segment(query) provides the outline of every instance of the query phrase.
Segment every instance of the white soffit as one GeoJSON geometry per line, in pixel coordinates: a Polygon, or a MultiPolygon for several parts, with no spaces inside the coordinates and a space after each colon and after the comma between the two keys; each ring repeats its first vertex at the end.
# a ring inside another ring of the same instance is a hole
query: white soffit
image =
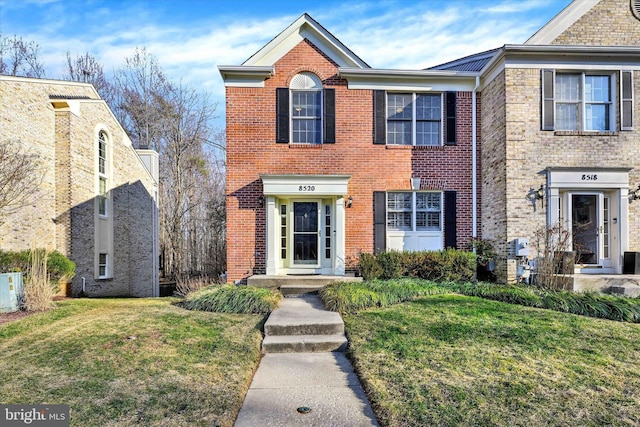
{"type": "Polygon", "coordinates": [[[524,43],[526,45],[550,45],[555,39],[572,25],[601,0],[574,0],[557,15],[546,24],[524,43]]]}
{"type": "Polygon", "coordinates": [[[352,52],[330,33],[308,15],[304,14],[256,53],[242,64],[246,66],[272,66],[283,56],[299,43],[306,38],[323,52],[337,64],[342,67],[348,67],[369,68],[369,66],[352,52]]]}

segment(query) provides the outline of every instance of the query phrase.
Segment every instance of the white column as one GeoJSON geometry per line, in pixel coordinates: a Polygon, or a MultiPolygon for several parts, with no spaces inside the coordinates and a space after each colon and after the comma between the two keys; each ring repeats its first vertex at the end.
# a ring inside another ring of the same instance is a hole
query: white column
{"type": "MultiPolygon", "coordinates": [[[[560,204],[561,202],[558,188],[553,188],[549,188],[547,203],[547,228],[550,228],[557,224],[559,225],[560,219],[558,216],[560,204]]],[[[560,224],[565,228],[566,224],[560,224]]]]}
{"type": "Polygon", "coordinates": [[[278,209],[276,202],[276,198],[273,196],[267,196],[266,201],[266,275],[278,275],[278,246],[279,240],[276,235],[276,231],[278,226],[277,222],[279,218],[278,209]]]}
{"type": "Polygon", "coordinates": [[[615,192],[619,197],[619,212],[618,216],[619,238],[619,250],[617,264],[615,266],[617,275],[622,273],[623,259],[624,252],[629,250],[629,234],[628,229],[629,209],[628,188],[622,188],[615,192]]]}
{"type": "Polygon", "coordinates": [[[345,233],[345,206],[344,197],[337,197],[335,204],[335,248],[334,271],[334,275],[345,275],[345,233]]]}

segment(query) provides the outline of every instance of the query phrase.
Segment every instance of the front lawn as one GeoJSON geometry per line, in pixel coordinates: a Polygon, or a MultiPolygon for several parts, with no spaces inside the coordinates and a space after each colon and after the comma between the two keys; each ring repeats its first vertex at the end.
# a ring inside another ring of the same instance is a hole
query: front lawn
{"type": "Polygon", "coordinates": [[[71,409],[71,426],[134,426],[143,425],[166,426],[232,426],[259,360],[261,335],[260,328],[265,316],[224,314],[190,311],[171,305],[175,299],[78,299],[59,302],[57,309],[0,325],[0,403],[31,403],[69,404],[71,409]]]}
{"type": "Polygon", "coordinates": [[[445,294],[428,296],[398,305],[343,314],[350,343],[351,358],[382,426],[544,426],[640,426],[640,325],[591,318],[459,295],[445,294]]]}

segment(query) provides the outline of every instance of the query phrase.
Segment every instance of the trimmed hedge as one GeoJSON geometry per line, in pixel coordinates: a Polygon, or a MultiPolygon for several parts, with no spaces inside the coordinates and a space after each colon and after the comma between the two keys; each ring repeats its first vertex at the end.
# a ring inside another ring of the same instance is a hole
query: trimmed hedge
{"type": "Polygon", "coordinates": [[[386,251],[376,254],[360,253],[360,267],[362,275],[365,280],[383,279],[384,280],[409,277],[435,281],[460,282],[474,281],[476,272],[476,256],[471,252],[449,249],[440,251],[424,251],[408,252],[386,251]]]}
{"type": "MultiPolygon", "coordinates": [[[[52,283],[57,283],[62,279],[69,280],[75,276],[75,271],[76,267],[75,263],[59,252],[55,250],[48,252],[47,263],[47,272],[52,283]]],[[[30,266],[31,254],[31,250],[25,250],[17,252],[13,251],[4,251],[0,250],[0,273],[22,271],[20,272],[28,273],[30,266]]]]}

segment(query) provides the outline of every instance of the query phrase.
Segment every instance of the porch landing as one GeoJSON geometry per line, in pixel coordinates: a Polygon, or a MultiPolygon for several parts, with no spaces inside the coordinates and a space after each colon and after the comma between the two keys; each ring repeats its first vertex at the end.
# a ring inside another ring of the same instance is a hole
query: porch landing
{"type": "Polygon", "coordinates": [[[640,296],[640,275],[607,275],[585,274],[575,274],[573,277],[573,291],[594,291],[615,294],[619,294],[634,297],[640,296]]]}
{"type": "Polygon", "coordinates": [[[312,275],[254,275],[247,278],[247,285],[256,287],[277,288],[281,291],[284,296],[302,295],[314,292],[332,283],[350,281],[362,281],[362,277],[346,276],[312,275]]]}

